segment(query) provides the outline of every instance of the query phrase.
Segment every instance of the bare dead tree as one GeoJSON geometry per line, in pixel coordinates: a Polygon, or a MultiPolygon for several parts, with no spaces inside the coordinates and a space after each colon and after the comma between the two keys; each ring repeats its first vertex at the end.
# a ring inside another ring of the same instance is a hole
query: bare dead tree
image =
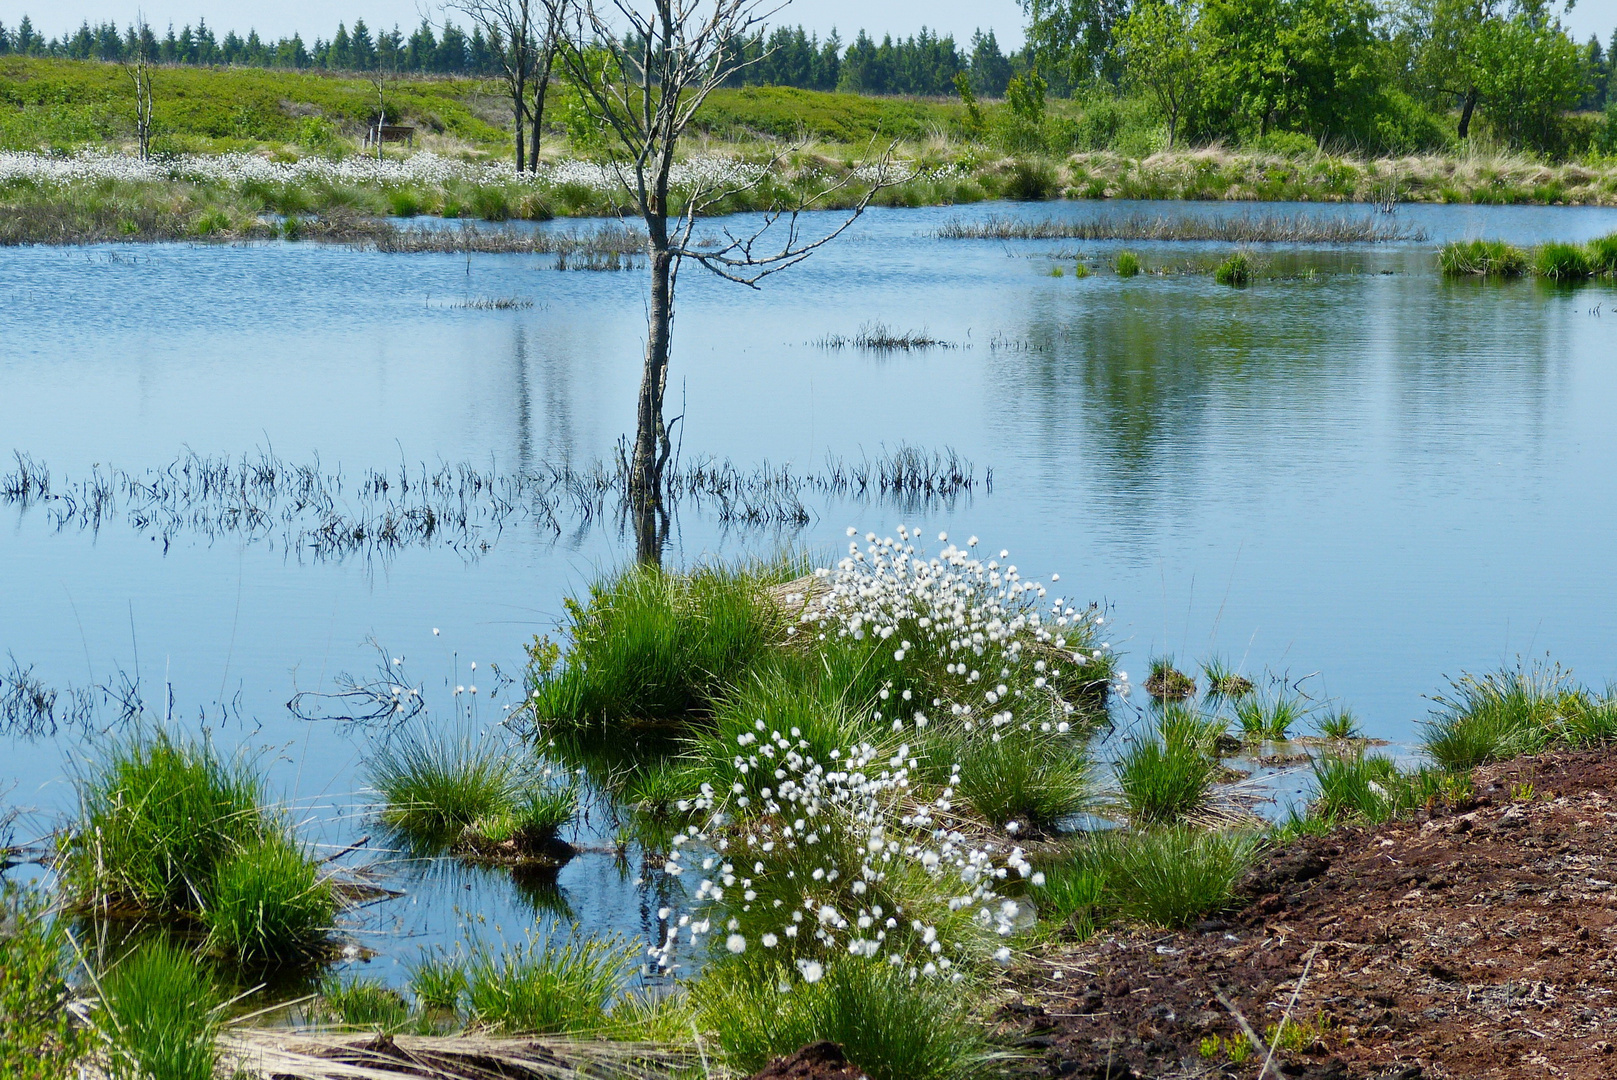
{"type": "Polygon", "coordinates": [[[530,89],[536,77],[539,58],[538,35],[548,16],[544,0],[452,0],[449,6],[461,12],[477,27],[481,29],[500,65],[501,77],[513,108],[515,135],[515,168],[520,173],[528,163],[525,142],[530,111],[530,89]]]}
{"type": "Polygon", "coordinates": [[[148,54],[147,41],[149,37],[147,25],[142,18],[137,29],[137,46],[133,57],[124,61],[123,66],[131,80],[135,94],[136,124],[139,157],[142,161],[149,160],[153,113],[153,90],[151,74],[151,59],[148,54]]]}
{"type": "Polygon", "coordinates": [[[557,55],[568,26],[568,18],[573,6],[573,0],[539,0],[543,15],[535,52],[535,65],[529,114],[531,121],[531,145],[529,149],[529,171],[537,171],[547,97],[557,55]]]}
{"type": "Polygon", "coordinates": [[[767,18],[784,6],[784,0],[579,0],[571,32],[561,39],[558,55],[586,110],[607,136],[607,157],[646,228],[650,279],[647,336],[633,450],[620,446],[620,465],[626,472],[640,560],[659,563],[668,520],[662,506],[663,476],[672,449],[664,414],[677,272],[687,258],[725,279],[755,288],[765,278],[803,260],[851,226],[879,190],[907,178],[893,168],[890,151],[863,175],[853,170],[827,188],[765,213],[757,227],[739,236],[726,230],[694,240],[696,222],[719,203],[757,186],[771,171],[734,168],[726,175],[686,177],[676,190],[673,176],[680,139],[711,92],[761,56],[748,60],[735,45],[760,32],[767,18]],[[842,221],[810,238],[803,233],[800,214],[826,203],[838,190],[856,182],[868,185],[842,221]]]}

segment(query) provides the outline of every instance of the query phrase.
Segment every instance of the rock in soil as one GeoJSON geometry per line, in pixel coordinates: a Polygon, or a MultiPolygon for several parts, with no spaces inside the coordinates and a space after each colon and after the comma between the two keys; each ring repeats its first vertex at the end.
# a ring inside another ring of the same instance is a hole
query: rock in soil
{"type": "Polygon", "coordinates": [[[776,1058],[749,1080],[864,1080],[864,1074],[849,1062],[840,1046],[826,1040],[807,1045],[788,1057],[776,1058]]]}
{"type": "Polygon", "coordinates": [[[1022,1042],[1044,1077],[1216,1075],[1255,1079],[1264,1055],[1247,1051],[1236,1011],[1265,1039],[1296,996],[1269,1075],[1328,1080],[1496,1080],[1531,1076],[1591,1080],[1617,1074],[1617,753],[1590,751],[1546,754],[1483,767],[1474,772],[1474,803],[1372,828],[1346,828],[1273,852],[1244,881],[1251,901],[1245,908],[1181,932],[1116,932],[1046,949],[1014,977],[1023,1002],[999,1014],[1000,1035],[1010,1046],[1022,1042]]]}

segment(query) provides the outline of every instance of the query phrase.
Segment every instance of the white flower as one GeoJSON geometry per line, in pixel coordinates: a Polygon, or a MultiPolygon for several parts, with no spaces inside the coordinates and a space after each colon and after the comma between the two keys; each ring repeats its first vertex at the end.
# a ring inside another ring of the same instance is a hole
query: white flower
{"type": "Polygon", "coordinates": [[[823,968],[821,964],[815,961],[801,959],[797,961],[797,966],[804,980],[809,983],[817,983],[823,976],[823,968]]]}
{"type": "Polygon", "coordinates": [[[726,948],[733,954],[740,954],[744,952],[746,948],[746,942],[744,937],[738,933],[731,933],[726,940],[726,948]]]}

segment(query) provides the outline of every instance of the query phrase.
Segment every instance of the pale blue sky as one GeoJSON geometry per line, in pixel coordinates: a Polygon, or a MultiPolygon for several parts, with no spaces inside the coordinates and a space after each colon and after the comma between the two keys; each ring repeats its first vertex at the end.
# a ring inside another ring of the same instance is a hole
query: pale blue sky
{"type": "MultiPolygon", "coordinates": [[[[317,36],[329,38],[340,19],[348,23],[360,16],[373,26],[410,28],[418,22],[424,5],[414,0],[289,0],[271,3],[250,0],[0,0],[0,21],[13,28],[25,12],[38,28],[50,37],[76,28],[86,17],[94,23],[110,18],[122,25],[132,21],[139,10],[160,29],[172,21],[177,27],[202,17],[219,31],[258,29],[262,35],[278,37],[298,29],[308,41],[317,36]]],[[[964,42],[975,28],[994,29],[1006,49],[1021,45],[1023,18],[1016,0],[890,0],[884,4],[853,0],[795,0],[776,16],[775,23],[801,24],[823,35],[836,26],[847,40],[861,26],[878,36],[885,32],[908,34],[924,24],[964,42]]],[[[1565,19],[1581,42],[1593,32],[1607,43],[1617,22],[1617,0],[1581,0],[1565,19]]],[[[439,3],[425,4],[435,20],[441,16],[439,3]]]]}
{"type": "MultiPolygon", "coordinates": [[[[329,39],[340,20],[349,23],[362,16],[370,27],[398,25],[407,31],[419,22],[423,9],[437,22],[442,16],[440,2],[418,3],[414,0],[289,0],[267,3],[248,0],[0,0],[0,21],[13,28],[25,12],[48,37],[77,28],[86,17],[93,23],[111,18],[121,26],[134,20],[137,11],[144,11],[147,20],[160,29],[172,20],[176,28],[201,16],[220,33],[233,28],[244,35],[253,26],[263,35],[279,37],[297,30],[308,41],[317,36],[329,39]]],[[[1016,0],[910,0],[875,4],[858,0],[794,0],[771,21],[804,26],[823,35],[835,26],[847,41],[861,26],[879,37],[882,32],[910,34],[923,25],[952,34],[963,43],[976,28],[994,29],[1003,46],[1021,45],[1023,17],[1016,0]]],[[[1601,0],[1616,5],[1617,0],[1601,0]]]]}

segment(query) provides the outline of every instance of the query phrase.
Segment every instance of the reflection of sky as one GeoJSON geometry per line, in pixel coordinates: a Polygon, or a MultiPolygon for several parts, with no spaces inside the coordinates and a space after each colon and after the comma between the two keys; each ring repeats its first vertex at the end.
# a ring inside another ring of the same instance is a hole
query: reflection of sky
{"type": "MultiPolygon", "coordinates": [[[[1138,678],[1158,651],[1192,661],[1218,651],[1255,672],[1268,665],[1356,708],[1371,733],[1407,740],[1444,676],[1547,650],[1597,683],[1612,671],[1617,571],[1607,553],[1617,514],[1609,478],[1617,461],[1609,420],[1617,401],[1609,289],[1440,282],[1429,243],[1308,253],[1256,250],[1268,272],[1317,275],[1226,290],[1204,276],[1051,278],[1048,251],[1077,247],[1103,266],[1122,244],[938,242],[925,234],[950,216],[1130,214],[1141,208],[1111,203],[877,212],[808,263],[752,292],[686,271],[681,286],[668,412],[682,415],[682,454],[814,468],[829,453],[854,457],[902,442],[953,448],[994,471],[994,492],[905,522],[977,533],[1032,574],[1062,573],[1062,591],[1115,604],[1115,643],[1138,678]],[[927,330],[962,347],[879,357],[810,344],[877,319],[896,330],[927,330]]],[[[607,458],[631,422],[644,322],[643,273],[556,272],[537,258],[384,256],[302,245],[9,250],[0,254],[0,387],[4,387],[4,443],[50,464],[59,481],[101,463],[144,471],[185,451],[237,455],[259,448],[346,471],[440,460],[506,469],[607,458]],[[527,296],[536,306],[506,313],[455,310],[460,299],[527,296]]],[[[524,642],[555,627],[562,595],[625,557],[614,525],[555,535],[519,524],[474,559],[446,549],[408,549],[387,560],[315,563],[274,547],[181,535],[168,550],[122,523],[55,536],[40,513],[2,510],[0,644],[50,685],[87,684],[137,669],[152,701],[171,683],[178,719],[239,696],[240,716],[208,722],[223,743],[251,740],[281,788],[333,844],[361,835],[363,819],[332,820],[333,807],[365,800],[355,770],[369,743],[365,732],[287,719],[289,697],[374,668],[369,637],[406,660],[441,718],[475,662],[518,671],[524,642]]],[[[1427,207],[1398,211],[1434,237],[1584,238],[1617,229],[1617,210],[1427,207]]],[[[6,745],[7,801],[57,812],[69,805],[62,764],[86,748],[69,739],[6,745]]],[[[639,894],[609,881],[610,857],[590,855],[564,870],[560,886],[573,912],[639,934],[639,894]]],[[[442,939],[451,887],[422,881],[395,919],[405,940],[442,939]]],[[[675,536],[681,559],[773,547],[685,513],[675,536]]],[[[795,540],[831,549],[847,523],[894,528],[890,509],[831,505],[795,540]]],[[[507,885],[480,878],[466,896],[536,918],[507,885]]],[[[1222,254],[1224,248],[1139,245],[1146,266],[1222,254]]],[[[485,728],[503,715],[485,684],[469,720],[485,728]]],[[[1173,212],[1230,214],[1246,208],[1199,203],[1173,212]]],[[[1299,212],[1360,215],[1362,207],[1317,207],[1299,212]]]]}

